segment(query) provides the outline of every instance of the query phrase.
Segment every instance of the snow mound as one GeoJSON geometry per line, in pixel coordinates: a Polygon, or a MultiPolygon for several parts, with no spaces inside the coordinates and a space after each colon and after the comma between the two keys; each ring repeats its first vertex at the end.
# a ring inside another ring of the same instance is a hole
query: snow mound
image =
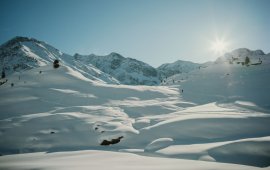
{"type": "Polygon", "coordinates": [[[198,160],[204,161],[215,162],[216,160],[212,157],[208,155],[202,155],[201,158],[200,156],[198,160]]]}
{"type": "Polygon", "coordinates": [[[157,139],[151,142],[151,143],[146,146],[144,150],[148,152],[153,152],[163,148],[165,148],[172,144],[173,143],[173,139],[171,138],[161,138],[157,139]]]}

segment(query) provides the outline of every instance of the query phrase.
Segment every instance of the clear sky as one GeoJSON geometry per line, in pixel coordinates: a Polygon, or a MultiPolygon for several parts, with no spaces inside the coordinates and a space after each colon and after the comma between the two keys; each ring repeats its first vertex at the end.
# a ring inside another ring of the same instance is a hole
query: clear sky
{"type": "Polygon", "coordinates": [[[47,42],[65,53],[72,54],[76,53],[85,54],[95,53],[101,55],[117,52],[126,57],[136,58],[154,66],[158,66],[163,63],[173,62],[179,59],[197,62],[204,62],[216,59],[220,54],[211,49],[215,41],[222,41],[221,45],[226,45],[225,51],[229,51],[233,49],[244,47],[254,50],[261,49],[266,53],[270,53],[270,0],[0,0],[0,42],[1,44],[15,36],[25,36],[32,37],[47,42]]]}

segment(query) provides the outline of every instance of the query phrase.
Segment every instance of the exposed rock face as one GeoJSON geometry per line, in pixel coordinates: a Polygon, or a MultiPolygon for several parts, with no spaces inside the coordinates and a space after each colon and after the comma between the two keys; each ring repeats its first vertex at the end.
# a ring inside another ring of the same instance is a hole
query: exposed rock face
{"type": "Polygon", "coordinates": [[[111,54],[103,56],[98,56],[93,54],[89,55],[79,55],[77,54],[73,57],[76,59],[93,65],[102,71],[114,77],[118,80],[123,84],[136,85],[155,85],[159,84],[158,73],[156,69],[149,65],[143,62],[130,58],[126,58],[117,53],[111,53],[111,54]]]}
{"type": "Polygon", "coordinates": [[[124,136],[121,136],[115,139],[109,140],[111,141],[105,140],[104,139],[100,145],[111,145],[119,143],[120,141],[123,137],[124,136]]]}

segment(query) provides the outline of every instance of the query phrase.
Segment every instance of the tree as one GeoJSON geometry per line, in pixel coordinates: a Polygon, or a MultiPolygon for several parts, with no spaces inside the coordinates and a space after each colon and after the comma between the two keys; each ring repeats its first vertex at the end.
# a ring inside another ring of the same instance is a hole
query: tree
{"type": "Polygon", "coordinates": [[[6,77],[5,72],[3,69],[1,78],[5,78],[6,77]]]}
{"type": "Polygon", "coordinates": [[[250,61],[249,57],[246,57],[245,60],[245,65],[247,65],[251,62],[250,61]]]}
{"type": "Polygon", "coordinates": [[[55,60],[54,61],[53,66],[54,68],[58,68],[60,65],[59,64],[59,60],[57,59],[55,60]]]}

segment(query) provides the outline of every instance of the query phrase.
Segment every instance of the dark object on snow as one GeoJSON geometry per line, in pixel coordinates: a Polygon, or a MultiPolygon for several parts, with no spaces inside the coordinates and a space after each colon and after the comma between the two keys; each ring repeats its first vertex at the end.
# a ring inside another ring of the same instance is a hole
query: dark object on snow
{"type": "Polygon", "coordinates": [[[52,131],[49,133],[53,134],[56,132],[52,131]]]}
{"type": "Polygon", "coordinates": [[[1,77],[2,79],[6,77],[5,75],[5,71],[3,69],[1,77]]]}
{"type": "Polygon", "coordinates": [[[247,65],[251,62],[250,61],[249,57],[246,57],[245,60],[245,65],[247,65]]]}
{"type": "Polygon", "coordinates": [[[53,66],[54,68],[58,68],[60,65],[59,64],[59,60],[55,59],[57,60],[54,60],[53,66]]]}
{"type": "Polygon", "coordinates": [[[122,136],[119,137],[115,139],[110,140],[112,141],[103,140],[101,144],[99,145],[107,145],[105,146],[118,143],[120,142],[120,140],[124,137],[122,136]]]}
{"type": "Polygon", "coordinates": [[[39,71],[40,75],[42,72],[43,71],[39,71]]]}
{"type": "Polygon", "coordinates": [[[250,65],[261,65],[263,63],[261,62],[259,63],[254,63],[250,65]]]}
{"type": "Polygon", "coordinates": [[[4,81],[0,81],[0,86],[7,82],[9,80],[7,79],[4,81]]]}
{"type": "Polygon", "coordinates": [[[183,90],[182,88],[182,92],[183,94],[183,90]]]}
{"type": "Polygon", "coordinates": [[[11,87],[15,86],[14,85],[14,83],[11,83],[11,87]]]}

